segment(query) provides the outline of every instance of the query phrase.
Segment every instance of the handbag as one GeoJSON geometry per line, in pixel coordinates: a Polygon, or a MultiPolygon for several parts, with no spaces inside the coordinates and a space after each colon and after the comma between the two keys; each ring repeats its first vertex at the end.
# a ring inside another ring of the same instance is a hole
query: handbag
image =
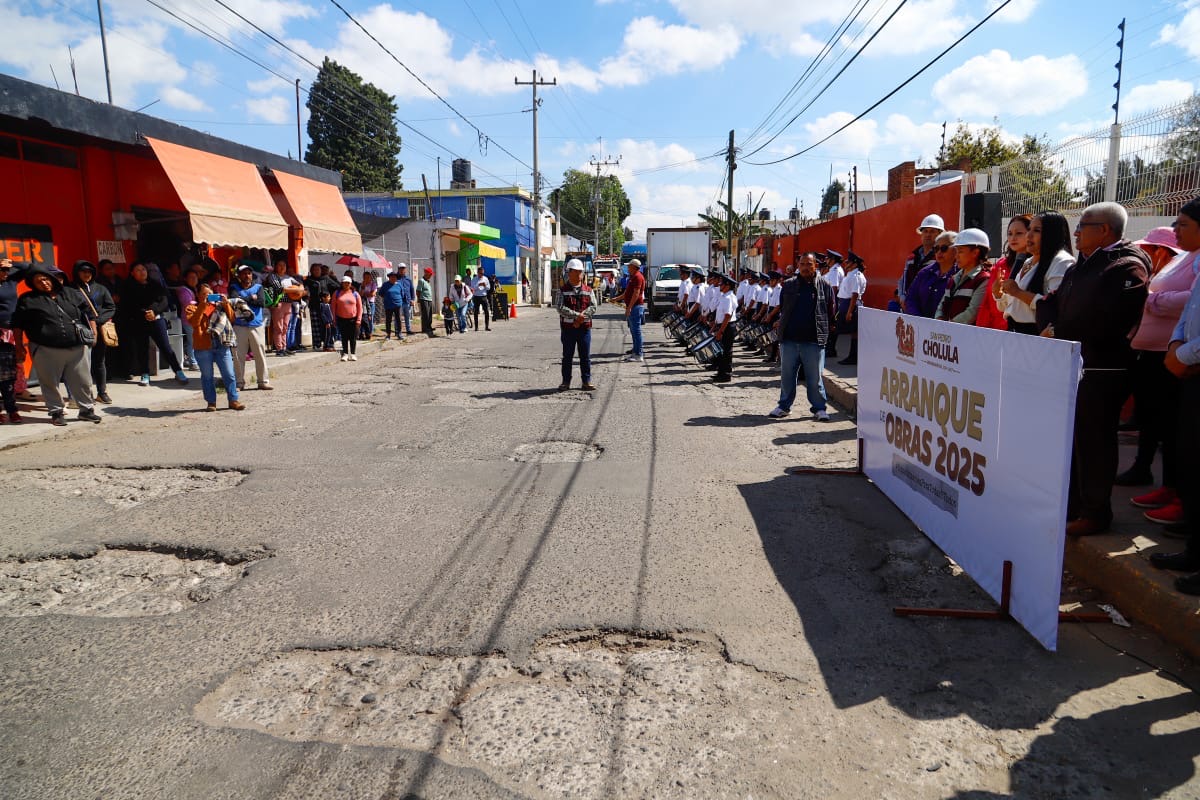
{"type": "MultiPolygon", "coordinates": [[[[100,338],[107,347],[118,347],[119,340],[116,326],[112,318],[99,326],[99,330],[100,338]]],[[[89,305],[94,316],[98,318],[98,313],[87,292],[82,292],[89,305]]],[[[94,338],[91,346],[95,344],[94,338]]]]}
{"type": "MultiPolygon", "coordinates": [[[[96,341],[96,337],[91,325],[81,323],[67,312],[61,305],[61,296],[55,296],[55,303],[58,308],[68,319],[72,324],[74,328],[77,343],[89,347],[93,347],[96,341]]],[[[90,299],[84,294],[85,300],[91,305],[90,299]]]]}

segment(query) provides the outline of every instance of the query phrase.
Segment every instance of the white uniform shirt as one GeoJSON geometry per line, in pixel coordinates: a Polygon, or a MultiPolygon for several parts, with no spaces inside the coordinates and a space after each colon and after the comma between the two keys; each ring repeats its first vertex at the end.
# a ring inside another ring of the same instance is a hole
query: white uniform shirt
{"type": "Polygon", "coordinates": [[[853,294],[858,293],[860,301],[865,294],[867,287],[867,280],[864,273],[859,269],[856,268],[844,277],[839,286],[837,297],[839,300],[852,298],[853,294]]]}
{"type": "Polygon", "coordinates": [[[688,291],[687,300],[689,306],[694,303],[698,303],[703,299],[706,287],[704,283],[697,284],[693,282],[688,291]]]}
{"type": "Polygon", "coordinates": [[[747,295],[751,290],[751,288],[748,280],[743,279],[738,285],[735,297],[738,302],[743,304],[748,301],[747,299],[747,295]]]}
{"type": "Polygon", "coordinates": [[[844,271],[840,264],[834,264],[824,276],[830,287],[836,291],[840,286],[845,275],[844,271]]]}
{"type": "Polygon", "coordinates": [[[704,294],[700,301],[700,308],[701,314],[709,314],[713,311],[716,301],[719,296],[718,292],[714,292],[713,287],[706,285],[704,294]]]}
{"type": "Polygon", "coordinates": [[[764,304],[769,294],[769,286],[765,284],[757,284],[754,289],[754,293],[752,299],[756,304],[764,304]]]}
{"type": "Polygon", "coordinates": [[[686,280],[681,279],[681,282],[677,294],[677,302],[682,303],[686,300],[692,284],[691,283],[690,279],[686,280]]]}
{"type": "Polygon", "coordinates": [[[782,282],[780,284],[774,287],[768,287],[768,294],[767,303],[768,307],[773,308],[779,306],[782,288],[782,282]]]}
{"type": "Polygon", "coordinates": [[[726,316],[730,317],[728,321],[731,324],[737,320],[737,300],[734,292],[731,290],[720,295],[717,299],[714,312],[715,316],[715,322],[719,325],[724,321],[726,316]]]}

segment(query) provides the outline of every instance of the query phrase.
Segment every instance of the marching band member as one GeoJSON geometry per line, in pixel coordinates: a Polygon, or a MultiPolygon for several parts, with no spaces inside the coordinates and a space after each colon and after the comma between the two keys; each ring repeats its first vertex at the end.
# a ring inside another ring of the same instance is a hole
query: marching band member
{"type": "Polygon", "coordinates": [[[744,312],[747,302],[747,294],[751,291],[753,286],[752,280],[753,272],[748,268],[744,267],[740,270],[742,278],[737,287],[736,296],[739,312],[744,312]]]}
{"type": "Polygon", "coordinates": [[[686,313],[686,303],[689,289],[691,285],[689,267],[680,265],[680,282],[677,294],[677,299],[674,307],[677,312],[686,313]]]}
{"type": "Polygon", "coordinates": [[[736,280],[730,275],[720,275],[721,293],[717,299],[713,332],[715,338],[721,343],[722,353],[716,360],[717,374],[712,378],[715,383],[725,383],[731,380],[734,337],[733,323],[737,320],[736,280]]]}
{"type": "Polygon", "coordinates": [[[685,300],[686,318],[690,320],[699,318],[700,301],[704,298],[706,286],[707,271],[701,266],[691,270],[691,283],[685,300]]]}

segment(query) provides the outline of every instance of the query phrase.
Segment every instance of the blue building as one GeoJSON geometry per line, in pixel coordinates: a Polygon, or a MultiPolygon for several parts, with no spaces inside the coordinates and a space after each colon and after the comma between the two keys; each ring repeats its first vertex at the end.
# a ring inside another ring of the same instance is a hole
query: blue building
{"type": "Polygon", "coordinates": [[[512,285],[519,282],[521,273],[527,273],[534,262],[534,216],[532,195],[519,187],[501,188],[454,188],[438,191],[401,191],[390,193],[345,193],[344,198],[349,209],[381,217],[422,220],[455,218],[485,225],[499,230],[499,238],[487,243],[503,249],[505,258],[479,257],[487,275],[498,277],[502,284],[512,285]]]}

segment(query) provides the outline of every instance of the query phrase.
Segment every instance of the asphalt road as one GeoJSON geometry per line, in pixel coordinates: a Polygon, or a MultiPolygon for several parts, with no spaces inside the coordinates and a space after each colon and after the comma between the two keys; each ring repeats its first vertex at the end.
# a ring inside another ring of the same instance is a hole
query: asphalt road
{"type": "Polygon", "coordinates": [[[789,467],[840,468],[853,464],[854,424],[839,415],[824,425],[803,414],[772,422],[777,376],[739,351],[733,384],[715,386],[650,324],[645,364],[619,362],[629,340],[617,309],[598,315],[594,337],[596,393],[558,392],[558,340],[553,312],[532,309],[492,330],[423,342],[283,376],[272,393],[246,392],[247,412],[196,413],[195,399],[142,414],[112,413],[105,424],[0,453],[5,500],[0,539],[0,798],[437,798],[480,797],[1081,798],[1200,797],[1200,714],[1195,667],[1140,631],[1097,625],[1063,627],[1058,653],[1046,653],[1014,623],[895,618],[893,605],[989,606],[990,601],[862,478],[788,474],[789,467]]]}

